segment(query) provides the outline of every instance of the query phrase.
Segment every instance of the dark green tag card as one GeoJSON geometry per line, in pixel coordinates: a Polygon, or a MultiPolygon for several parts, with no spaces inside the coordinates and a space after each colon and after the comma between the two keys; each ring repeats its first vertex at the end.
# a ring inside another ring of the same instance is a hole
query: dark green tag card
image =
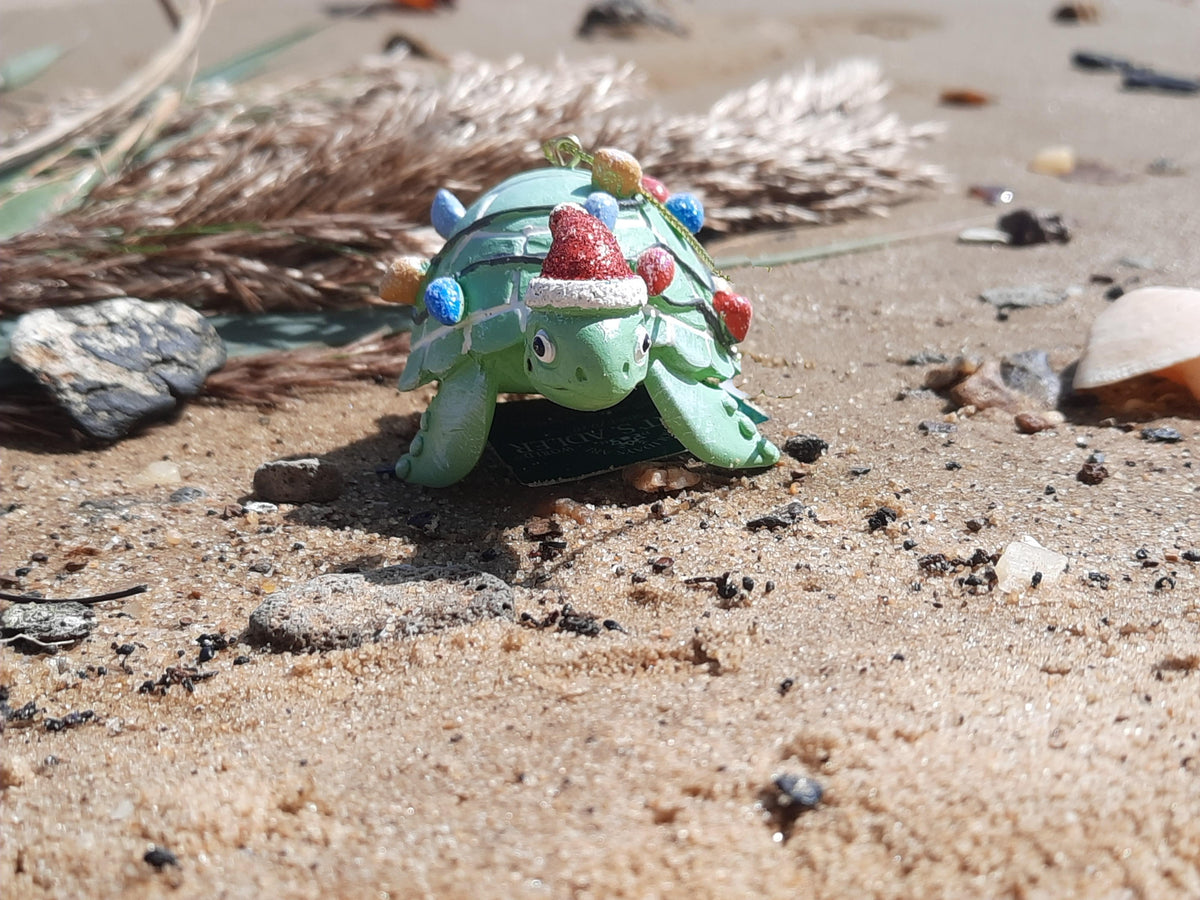
{"type": "Polygon", "coordinates": [[[565,408],[545,399],[522,400],[497,404],[489,440],[492,447],[521,483],[532,486],[568,481],[613,471],[633,463],[661,458],[683,452],[684,448],[666,428],[645,389],[640,387],[619,404],[598,412],[581,412],[565,408]]]}

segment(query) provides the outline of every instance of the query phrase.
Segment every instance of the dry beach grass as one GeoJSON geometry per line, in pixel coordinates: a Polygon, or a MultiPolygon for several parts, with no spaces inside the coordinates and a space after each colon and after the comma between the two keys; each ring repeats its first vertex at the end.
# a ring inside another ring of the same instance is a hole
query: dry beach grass
{"type": "Polygon", "coordinates": [[[444,71],[393,59],[363,65],[346,74],[284,89],[220,90],[214,97],[186,103],[159,131],[163,149],[110,175],[79,210],[0,245],[7,276],[0,291],[0,314],[119,295],[180,299],[208,309],[305,309],[362,304],[373,296],[387,255],[436,250],[438,239],[427,226],[429,203],[437,186],[448,185],[467,199],[510,175],[539,164],[543,141],[573,132],[589,147],[616,145],[634,151],[648,171],[694,190],[711,208],[707,226],[719,232],[820,221],[882,208],[938,182],[937,170],[914,161],[911,151],[933,128],[905,126],[883,110],[884,83],[876,66],[861,62],[783,76],[728,95],[703,115],[665,117],[645,104],[643,80],[631,65],[603,61],[541,68],[517,60],[498,63],[463,58],[444,71]]]}

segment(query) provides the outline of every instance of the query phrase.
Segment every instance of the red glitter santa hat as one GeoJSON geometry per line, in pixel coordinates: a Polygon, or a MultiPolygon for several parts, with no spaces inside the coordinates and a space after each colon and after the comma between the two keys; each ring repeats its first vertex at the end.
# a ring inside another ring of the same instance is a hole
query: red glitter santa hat
{"type": "Polygon", "coordinates": [[[554,208],[548,221],[553,240],[539,276],[532,279],[524,300],[530,308],[621,309],[636,308],[647,302],[648,296],[645,282],[632,272],[613,233],[600,221],[576,203],[563,203],[554,208]]]}

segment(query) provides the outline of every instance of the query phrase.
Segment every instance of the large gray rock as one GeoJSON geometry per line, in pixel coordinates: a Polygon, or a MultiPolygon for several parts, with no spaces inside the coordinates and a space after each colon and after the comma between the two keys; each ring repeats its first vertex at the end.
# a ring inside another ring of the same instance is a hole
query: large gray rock
{"type": "Polygon", "coordinates": [[[117,441],[142,422],[167,415],[175,409],[177,399],[196,395],[208,374],[225,364],[226,352],[219,335],[200,313],[178,302],[149,303],[132,298],[119,298],[76,307],[37,310],[20,317],[11,338],[11,358],[45,385],[83,431],[97,440],[117,441]]]}
{"type": "Polygon", "coordinates": [[[244,638],[250,643],[265,644],[282,651],[320,651],[358,646],[472,623],[485,618],[513,618],[513,599],[511,587],[497,577],[464,567],[418,567],[398,565],[362,573],[324,575],[270,596],[251,615],[244,638]]]}
{"type": "Polygon", "coordinates": [[[95,613],[89,606],[73,601],[57,602],[14,603],[0,615],[0,636],[5,638],[24,637],[45,644],[55,644],[79,641],[87,637],[96,627],[95,613]]]}

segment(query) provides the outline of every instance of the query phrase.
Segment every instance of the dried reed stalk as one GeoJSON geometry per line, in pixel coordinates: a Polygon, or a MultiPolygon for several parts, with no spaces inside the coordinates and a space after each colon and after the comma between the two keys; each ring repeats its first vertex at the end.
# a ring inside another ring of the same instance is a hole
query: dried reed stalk
{"type": "Polygon", "coordinates": [[[176,15],[172,23],[176,32],[170,43],[145,66],[97,103],[57,120],[12,146],[0,148],[0,170],[7,170],[36,160],[52,149],[85,135],[98,132],[109,126],[123,127],[122,123],[194,53],[212,10],[214,0],[197,0],[181,15],[176,15]]]}
{"type": "Polygon", "coordinates": [[[371,335],[340,348],[317,347],[267,353],[231,359],[221,369],[209,376],[202,391],[208,397],[245,403],[274,405],[300,395],[360,380],[394,381],[402,370],[409,351],[409,334],[386,335],[380,334],[371,335]]]}
{"type": "Polygon", "coordinates": [[[662,116],[653,111],[629,112],[641,95],[641,79],[631,67],[610,62],[565,64],[545,70],[519,61],[499,65],[461,58],[446,70],[419,69],[393,60],[371,62],[349,73],[288,91],[210,96],[182,109],[164,133],[158,154],[112,175],[80,209],[0,245],[0,315],[120,295],[178,299],[208,310],[273,310],[345,307],[371,302],[385,262],[400,252],[430,253],[440,242],[427,226],[430,199],[440,185],[453,189],[466,201],[508,175],[540,164],[540,143],[565,132],[578,134],[586,147],[610,144],[627,148],[672,188],[694,190],[706,202],[708,227],[721,231],[819,221],[881,209],[939,181],[938,170],[908,161],[909,150],[936,130],[927,125],[905,127],[880,106],[886,89],[874,64],[852,61],[819,73],[809,70],[731,94],[702,116],[662,116]]]}

